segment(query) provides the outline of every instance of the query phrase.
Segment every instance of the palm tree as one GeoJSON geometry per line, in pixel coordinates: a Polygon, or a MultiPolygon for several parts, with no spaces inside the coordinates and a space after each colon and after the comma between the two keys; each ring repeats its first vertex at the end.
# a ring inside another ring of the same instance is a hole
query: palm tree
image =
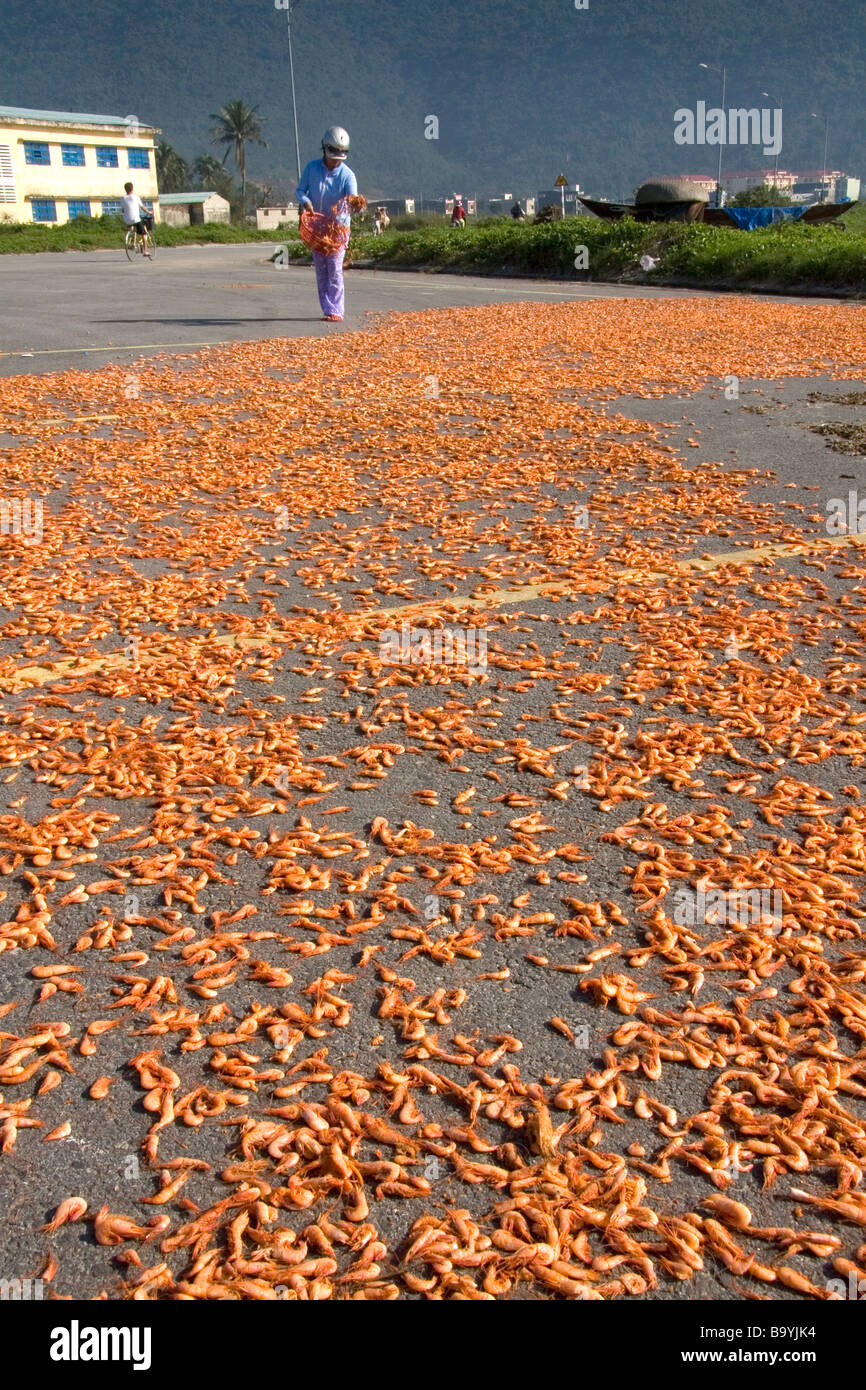
{"type": "Polygon", "coordinates": [[[246,198],[246,144],[257,144],[267,148],[267,143],[262,136],[262,124],[257,115],[258,107],[249,108],[243,100],[238,99],[225,104],[219,114],[212,114],[210,118],[218,123],[211,131],[215,143],[226,146],[223,164],[233,150],[241,181],[242,198],[246,198]]]}
{"type": "Polygon", "coordinates": [[[184,191],[189,180],[189,170],[187,164],[177,152],[165,141],[160,141],[156,148],[155,157],[158,186],[161,192],[171,193],[184,191]]]}
{"type": "Polygon", "coordinates": [[[232,184],[231,178],[221,161],[211,154],[199,154],[192,164],[192,173],[200,189],[212,189],[219,192],[232,184]]]}

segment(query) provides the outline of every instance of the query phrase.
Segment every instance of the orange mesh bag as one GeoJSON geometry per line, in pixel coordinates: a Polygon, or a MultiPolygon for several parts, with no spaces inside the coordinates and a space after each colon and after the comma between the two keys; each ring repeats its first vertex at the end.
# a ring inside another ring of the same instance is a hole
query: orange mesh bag
{"type": "Polygon", "coordinates": [[[302,241],[313,250],[328,255],[334,255],[347,246],[351,232],[350,226],[337,222],[337,217],[344,211],[355,212],[363,210],[366,206],[366,199],[359,195],[350,195],[334,205],[330,217],[326,214],[306,211],[302,212],[300,219],[299,234],[302,241]]]}

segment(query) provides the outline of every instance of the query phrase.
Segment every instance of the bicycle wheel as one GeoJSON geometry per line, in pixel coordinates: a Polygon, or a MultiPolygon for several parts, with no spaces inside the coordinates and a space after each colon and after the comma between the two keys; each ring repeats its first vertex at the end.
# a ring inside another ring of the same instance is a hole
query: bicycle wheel
{"type": "Polygon", "coordinates": [[[129,261],[133,261],[136,254],[136,236],[134,228],[130,227],[125,236],[124,242],[126,254],[129,261]]]}

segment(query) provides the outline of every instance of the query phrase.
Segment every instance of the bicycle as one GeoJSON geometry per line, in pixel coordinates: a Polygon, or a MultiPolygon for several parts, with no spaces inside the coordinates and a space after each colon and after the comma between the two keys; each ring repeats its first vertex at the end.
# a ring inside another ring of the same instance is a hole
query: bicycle
{"type": "Polygon", "coordinates": [[[127,258],[131,262],[135,259],[136,254],[140,254],[151,260],[154,256],[156,247],[152,227],[148,228],[146,237],[141,235],[137,232],[135,224],[129,226],[126,232],[124,242],[127,258]]]}

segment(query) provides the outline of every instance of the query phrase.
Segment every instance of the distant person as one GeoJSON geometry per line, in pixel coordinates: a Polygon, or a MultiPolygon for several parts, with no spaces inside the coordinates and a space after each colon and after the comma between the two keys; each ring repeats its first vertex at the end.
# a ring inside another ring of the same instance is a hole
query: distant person
{"type": "Polygon", "coordinates": [[[385,207],[381,206],[376,209],[374,225],[374,235],[383,235],[390,225],[390,220],[385,207]]]}
{"type": "MultiPolygon", "coordinates": [[[[357,179],[346,163],[350,145],[349,135],[342,127],[331,126],[322,139],[322,158],[310,161],[303,171],[297,190],[299,207],[333,217],[342,227],[351,224],[348,210],[333,213],[333,207],[346,197],[357,195],[357,179]]],[[[324,321],[339,322],[344,318],[345,291],[343,275],[344,247],[332,255],[313,251],[319,299],[324,321]]]]}
{"type": "Polygon", "coordinates": [[[516,221],[524,221],[525,217],[524,213],[519,203],[516,202],[511,209],[511,217],[516,221]]]}
{"type": "Polygon", "coordinates": [[[128,182],[124,185],[125,195],[121,201],[123,222],[126,227],[133,226],[144,242],[144,254],[150,258],[149,241],[149,228],[150,218],[144,209],[140,199],[134,192],[134,186],[132,182],[128,182]]]}
{"type": "Polygon", "coordinates": [[[452,212],[451,221],[452,228],[464,229],[466,221],[466,213],[461,199],[457,199],[452,212]]]}

